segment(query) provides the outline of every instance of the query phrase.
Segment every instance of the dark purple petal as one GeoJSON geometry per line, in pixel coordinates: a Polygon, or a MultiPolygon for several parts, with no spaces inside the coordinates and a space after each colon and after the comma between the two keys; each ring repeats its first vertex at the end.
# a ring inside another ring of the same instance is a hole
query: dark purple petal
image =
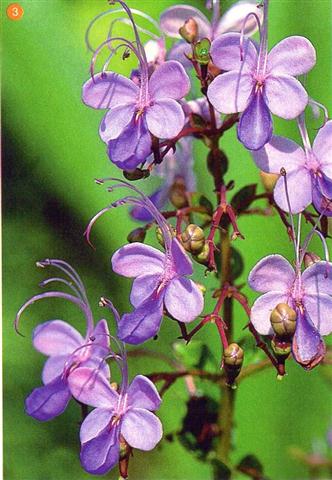
{"type": "Polygon", "coordinates": [[[86,443],[101,434],[104,429],[106,429],[111,422],[112,418],[114,415],[114,410],[106,408],[97,408],[90,412],[81,425],[80,432],[80,440],[82,444],[86,443]]]}
{"type": "Polygon", "coordinates": [[[67,353],[66,355],[62,355],[49,357],[45,363],[42,374],[42,380],[45,385],[50,383],[58,377],[62,375],[65,365],[67,361],[70,357],[67,353]]]}
{"type": "Polygon", "coordinates": [[[288,174],[289,173],[303,166],[307,160],[303,149],[293,141],[283,137],[273,136],[272,138],[262,149],[252,152],[252,155],[257,166],[265,172],[279,174],[281,169],[284,168],[288,174]]]}
{"type": "Polygon", "coordinates": [[[247,107],[250,97],[254,87],[254,82],[252,76],[238,71],[230,71],[217,76],[212,82],[208,88],[207,96],[212,104],[219,112],[227,114],[241,112],[247,107]]]}
{"type": "Polygon", "coordinates": [[[323,214],[326,216],[331,217],[332,215],[332,202],[331,198],[327,198],[322,192],[321,184],[316,180],[318,179],[314,179],[313,183],[312,192],[312,202],[314,206],[318,212],[323,214]]]}
{"type": "Polygon", "coordinates": [[[108,154],[111,161],[119,168],[129,170],[136,168],[140,163],[144,162],[151,153],[151,148],[152,144],[151,140],[151,136],[147,128],[146,122],[143,117],[139,117],[137,121],[134,117],[128,126],[123,131],[121,135],[117,138],[108,142],[108,154]]]}
{"type": "Polygon", "coordinates": [[[181,277],[183,278],[173,278],[166,288],[165,298],[164,300],[166,309],[174,318],[182,322],[190,322],[197,318],[201,313],[204,306],[204,301],[202,291],[191,279],[181,277]]]}
{"type": "Polygon", "coordinates": [[[295,76],[301,75],[306,73],[313,68],[316,62],[316,54],[315,49],[311,43],[307,38],[300,36],[292,36],[284,39],[272,48],[268,56],[267,67],[267,72],[274,74],[283,74],[295,76]]]}
{"type": "Polygon", "coordinates": [[[146,109],[146,120],[149,131],[158,138],[173,138],[180,132],[184,125],[185,120],[185,116],[182,108],[178,102],[172,99],[157,99],[155,103],[146,109]]]}
{"type": "Polygon", "coordinates": [[[153,383],[146,377],[141,375],[137,375],[133,380],[130,385],[127,391],[128,397],[128,406],[139,408],[143,408],[152,411],[156,410],[160,407],[161,399],[157,389],[153,383]]]}
{"type": "Polygon", "coordinates": [[[154,294],[131,313],[125,314],[121,317],[118,327],[118,335],[119,339],[129,344],[137,345],[155,336],[159,330],[163,315],[163,293],[162,291],[157,299],[154,294]]]}
{"type": "Polygon", "coordinates": [[[251,150],[257,150],[263,147],[266,143],[270,141],[272,136],[273,126],[271,115],[260,90],[258,90],[252,97],[248,106],[241,116],[237,131],[239,140],[242,142],[245,147],[251,150]]]}
{"type": "MultiPolygon", "coordinates": [[[[257,8],[257,0],[241,0],[234,3],[221,17],[214,33],[214,38],[222,34],[229,32],[240,32],[243,26],[243,22],[246,16],[251,12],[255,13],[260,19],[262,22],[263,16],[263,8],[257,8]]],[[[257,22],[253,16],[252,16],[247,19],[244,31],[244,35],[252,35],[257,31],[258,27],[257,22]]]]}
{"type": "MultiPolygon", "coordinates": [[[[156,206],[158,210],[162,209],[166,203],[168,199],[169,188],[168,185],[163,185],[160,189],[156,190],[153,194],[148,196],[152,203],[156,206]]],[[[148,210],[143,207],[139,206],[135,206],[130,213],[132,217],[136,220],[144,222],[151,222],[154,218],[148,210]]]]}
{"type": "Polygon", "coordinates": [[[278,75],[273,76],[271,75],[266,78],[264,90],[264,96],[268,107],[273,114],[285,119],[293,119],[300,115],[304,110],[308,102],[308,94],[300,82],[289,75],[278,75]]]}
{"type": "MultiPolygon", "coordinates": [[[[287,181],[288,191],[291,208],[293,215],[303,211],[312,201],[312,180],[309,172],[305,167],[302,167],[287,174],[287,181]]],[[[284,211],[288,212],[289,208],[286,194],[284,177],[281,175],[276,184],[274,190],[274,198],[278,206],[284,211]]]]}
{"type": "Polygon", "coordinates": [[[279,303],[288,303],[289,298],[287,294],[283,292],[273,292],[273,291],[264,294],[256,299],[252,307],[250,319],[256,330],[262,335],[273,335],[273,330],[271,325],[270,318],[272,311],[279,303]]]}
{"type": "Polygon", "coordinates": [[[256,68],[257,60],[257,51],[252,41],[244,38],[243,45],[243,59],[241,59],[240,40],[241,35],[238,33],[227,33],[219,37],[212,42],[210,52],[213,63],[222,70],[231,71],[231,70],[240,71],[243,73],[252,71],[256,68]]]}
{"type": "Polygon", "coordinates": [[[33,330],[33,344],[36,349],[42,353],[49,356],[56,356],[66,354],[70,354],[77,348],[84,343],[84,340],[80,333],[69,324],[61,320],[52,320],[39,325],[33,330]]]}
{"type": "Polygon", "coordinates": [[[111,72],[106,72],[97,74],[83,85],[82,98],[85,104],[96,109],[110,109],[122,104],[135,104],[139,93],[139,89],[135,83],[123,76],[119,74],[111,72]]]}
{"type": "Polygon", "coordinates": [[[71,394],[66,381],[60,377],[59,377],[52,382],[44,386],[34,389],[30,395],[25,399],[25,409],[27,414],[40,421],[48,421],[61,414],[65,409],[71,397],[71,394]]]}
{"type": "Polygon", "coordinates": [[[161,282],[162,278],[160,274],[152,274],[150,275],[141,275],[136,278],[133,283],[130,296],[130,301],[132,305],[136,308],[140,305],[151,296],[151,295],[158,287],[161,282]]]}
{"type": "Polygon", "coordinates": [[[196,8],[188,5],[176,5],[167,9],[161,14],[160,19],[160,26],[161,30],[169,36],[175,38],[181,38],[179,30],[189,18],[193,18],[196,22],[198,26],[199,30],[199,37],[210,37],[211,33],[211,29],[210,24],[208,20],[202,12],[196,8]]]}
{"type": "Polygon", "coordinates": [[[305,368],[309,370],[313,368],[321,362],[326,352],[326,347],[318,331],[313,324],[307,311],[302,313],[298,308],[297,310],[297,323],[295,335],[294,334],[292,345],[292,352],[295,360],[305,368]]]}
{"type": "Polygon", "coordinates": [[[179,62],[170,60],[164,63],[157,68],[150,77],[149,84],[149,92],[153,100],[170,98],[175,100],[179,100],[187,95],[191,87],[189,78],[183,66],[179,62]]]}
{"type": "Polygon", "coordinates": [[[135,277],[148,274],[158,273],[162,273],[164,270],[165,255],[160,251],[153,247],[136,242],[123,246],[112,255],[111,261],[114,272],[127,277],[135,277]]]}
{"type": "Polygon", "coordinates": [[[100,124],[99,131],[100,136],[103,141],[107,143],[111,140],[118,138],[132,120],[135,112],[135,105],[118,105],[107,112],[100,124]]]}
{"type": "Polygon", "coordinates": [[[332,264],[324,261],[316,262],[305,270],[302,275],[302,281],[305,294],[311,294],[316,295],[322,293],[332,295],[332,264]]]}
{"type": "Polygon", "coordinates": [[[114,426],[112,429],[106,428],[104,432],[99,435],[88,442],[82,444],[80,455],[81,464],[86,471],[92,474],[101,475],[105,474],[117,464],[119,460],[119,440],[120,430],[119,426],[114,426]]]}
{"type": "Polygon", "coordinates": [[[329,177],[332,178],[332,161],[331,157],[332,147],[332,120],[329,120],[319,131],[313,143],[313,150],[320,162],[322,171],[329,177]]]}
{"type": "Polygon", "coordinates": [[[295,278],[295,273],[293,268],[289,262],[281,255],[276,254],[274,255],[270,255],[260,260],[250,272],[248,278],[248,283],[253,290],[264,293],[271,291],[286,292],[291,286],[295,278]]]}
{"type": "Polygon", "coordinates": [[[158,417],[149,411],[141,408],[131,408],[124,416],[121,428],[121,433],[127,442],[131,447],[146,451],[152,450],[161,439],[163,432],[161,423],[158,417]]]}
{"type": "Polygon", "coordinates": [[[175,272],[180,275],[191,275],[193,272],[192,262],[188,255],[182,246],[176,238],[173,238],[171,245],[171,251],[174,268],[175,272]]]}
{"type": "Polygon", "coordinates": [[[324,293],[320,293],[315,295],[306,294],[303,298],[303,303],[306,310],[307,310],[311,320],[315,327],[321,335],[329,335],[332,331],[332,297],[324,293]]]}
{"type": "Polygon", "coordinates": [[[73,396],[79,401],[88,405],[99,408],[106,408],[113,409],[117,408],[119,396],[117,392],[111,388],[110,384],[106,378],[98,371],[85,367],[81,367],[74,370],[68,377],[68,385],[73,396]]]}

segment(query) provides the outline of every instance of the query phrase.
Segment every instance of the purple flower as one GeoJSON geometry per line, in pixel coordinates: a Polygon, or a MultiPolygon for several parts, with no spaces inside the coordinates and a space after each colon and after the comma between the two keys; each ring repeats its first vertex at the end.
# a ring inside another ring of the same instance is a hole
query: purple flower
{"type": "MultiPolygon", "coordinates": [[[[273,136],[270,142],[261,149],[253,153],[253,157],[258,167],[262,170],[269,173],[280,173],[281,167],[287,171],[287,182],[290,202],[293,213],[298,213],[302,211],[313,202],[316,209],[326,215],[332,216],[332,209],[329,205],[332,195],[332,120],[328,121],[319,131],[311,147],[308,135],[302,117],[299,124],[304,146],[304,150],[294,142],[284,137],[273,136]]],[[[274,191],[274,198],[279,207],[288,212],[289,208],[285,194],[285,177],[281,176],[277,182],[274,191]]]]}
{"type": "MultiPolygon", "coordinates": [[[[250,13],[255,13],[258,17],[262,17],[262,9],[257,8],[257,4],[256,0],[239,1],[234,4],[220,17],[220,13],[219,0],[213,1],[213,14],[211,23],[201,11],[194,7],[187,5],[175,5],[165,10],[160,17],[160,25],[162,30],[169,36],[173,38],[181,38],[179,30],[189,18],[194,19],[198,27],[199,39],[208,38],[212,41],[220,35],[232,31],[240,32],[247,16],[249,21],[246,21],[244,31],[246,35],[252,35],[257,29],[257,23],[250,13]]],[[[180,61],[186,69],[192,67],[191,62],[185,57],[191,53],[191,45],[182,40],[174,45],[168,54],[168,58],[180,61]]]]}
{"type": "Polygon", "coordinates": [[[294,77],[306,73],[315,65],[316,59],[315,49],[308,39],[300,36],[294,36],[283,39],[267,54],[267,16],[268,0],[264,1],[264,23],[262,28],[260,45],[258,53],[254,43],[237,33],[229,33],[221,36],[212,42],[211,49],[211,56],[214,64],[226,73],[219,75],[213,80],[208,89],[208,98],[217,110],[225,114],[243,112],[238,126],[238,137],[245,147],[251,150],[257,150],[263,147],[272,137],[273,126],[271,113],[285,119],[294,119],[303,112],[308,102],[308,95],[299,81],[294,77]]]}
{"type": "Polygon", "coordinates": [[[23,305],[17,315],[15,322],[17,327],[21,314],[28,306],[39,300],[47,298],[62,298],[70,301],[79,307],[85,315],[87,323],[87,329],[85,338],[69,324],[61,320],[52,320],[39,325],[33,330],[33,346],[40,352],[49,357],[46,362],[42,374],[43,386],[33,390],[25,402],[26,413],[39,421],[47,421],[61,414],[66,408],[71,396],[68,384],[68,378],[77,367],[82,366],[100,369],[105,377],[109,379],[109,368],[103,360],[109,351],[109,335],[106,320],[100,320],[94,328],[92,314],[87,300],[85,290],[77,273],[66,262],[59,260],[46,260],[38,263],[38,266],[45,267],[51,265],[56,267],[67,274],[69,281],[62,278],[50,278],[41,283],[41,287],[57,281],[65,284],[73,290],[75,295],[65,293],[57,291],[51,291],[34,296],[23,305]]]}
{"type": "Polygon", "coordinates": [[[161,399],[153,383],[147,378],[140,375],[136,376],[128,388],[127,378],[123,378],[120,394],[113,390],[105,377],[90,369],[82,367],[75,370],[69,377],[69,386],[74,397],[81,402],[96,407],[86,418],[82,423],[80,432],[81,448],[80,458],[83,467],[87,472],[100,475],[106,473],[116,465],[119,460],[120,450],[120,442],[121,436],[133,448],[137,448],[146,451],[152,450],[162,438],[162,426],[160,420],[151,412],[159,408],[161,399]]]}
{"type": "Polygon", "coordinates": [[[92,74],[96,59],[102,48],[119,39],[127,50],[135,54],[139,62],[139,85],[134,81],[112,71],[105,71],[109,61],[105,65],[102,73],[95,75],[83,85],[82,99],[85,104],[96,109],[104,109],[108,110],[101,123],[99,132],[102,139],[108,146],[108,153],[113,163],[123,169],[133,169],[145,160],[151,152],[151,134],[158,138],[173,138],[180,132],[184,125],[185,118],[183,110],[178,101],[190,91],[190,80],[182,65],[175,61],[166,62],[161,65],[149,76],[149,65],[144,47],[140,40],[137,29],[129,8],[122,2],[120,2],[130,19],[135,35],[135,42],[131,43],[127,40],[119,37],[113,37],[104,42],[96,51],[92,63],[92,74]]]}
{"type": "Polygon", "coordinates": [[[109,190],[126,187],[140,196],[128,196],[113,203],[96,214],[89,224],[86,233],[88,240],[93,223],[104,213],[119,205],[131,204],[148,210],[160,228],[165,242],[165,253],[150,246],[135,242],[124,246],[114,253],[112,260],[113,271],[123,276],[135,278],[132,288],[130,298],[135,311],[123,315],[118,323],[118,336],[122,341],[132,344],[139,344],[156,335],[159,330],[165,308],[170,315],[180,322],[192,322],[203,310],[203,295],[198,286],[186,276],[193,274],[192,263],[177,239],[173,238],[172,229],[150,200],[134,186],[120,180],[118,184],[112,186],[109,190]]]}
{"type": "Polygon", "coordinates": [[[321,337],[332,332],[332,277],[331,270],[332,264],[322,261],[314,264],[301,272],[298,267],[295,271],[289,262],[280,255],[270,255],[259,261],[249,274],[248,282],[253,290],[263,293],[254,303],[251,313],[251,321],[258,332],[263,335],[274,335],[270,320],[271,311],[280,303],[286,303],[297,312],[297,319],[296,330],[292,343],[292,352],[296,361],[307,369],[311,369],[321,361],[325,354],[325,345],[321,337]]]}

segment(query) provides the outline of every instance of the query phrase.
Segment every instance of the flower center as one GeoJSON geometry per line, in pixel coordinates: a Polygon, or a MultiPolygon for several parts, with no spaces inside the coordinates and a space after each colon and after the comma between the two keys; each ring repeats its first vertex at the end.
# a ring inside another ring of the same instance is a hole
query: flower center
{"type": "Polygon", "coordinates": [[[320,166],[320,163],[317,158],[314,154],[313,152],[308,152],[306,156],[306,161],[305,165],[308,170],[315,175],[321,176],[320,166]]]}

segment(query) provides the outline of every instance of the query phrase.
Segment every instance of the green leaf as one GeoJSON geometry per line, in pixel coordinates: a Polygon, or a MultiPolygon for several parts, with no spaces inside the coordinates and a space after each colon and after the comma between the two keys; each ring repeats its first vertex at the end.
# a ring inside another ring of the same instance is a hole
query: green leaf
{"type": "Polygon", "coordinates": [[[213,479],[216,480],[229,480],[231,477],[231,470],[222,462],[219,460],[215,459],[211,461],[211,462],[213,469],[213,479]]]}
{"type": "Polygon", "coordinates": [[[233,197],[231,201],[231,204],[237,213],[243,212],[244,211],[250,206],[254,199],[256,194],[257,184],[252,184],[244,187],[237,192],[233,197]]]}
{"type": "Polygon", "coordinates": [[[206,209],[208,214],[213,215],[213,206],[209,199],[206,196],[202,195],[201,195],[199,199],[199,205],[205,208],[206,209]]]}
{"type": "Polygon", "coordinates": [[[187,368],[204,369],[208,371],[214,371],[218,368],[218,364],[215,358],[207,345],[202,342],[198,340],[191,340],[189,344],[186,344],[182,341],[175,342],[173,345],[174,352],[179,361],[187,368]]]}
{"type": "Polygon", "coordinates": [[[237,470],[238,470],[254,479],[255,480],[264,480],[263,473],[263,466],[256,456],[252,454],[249,454],[242,458],[242,459],[237,466],[237,470]]]}

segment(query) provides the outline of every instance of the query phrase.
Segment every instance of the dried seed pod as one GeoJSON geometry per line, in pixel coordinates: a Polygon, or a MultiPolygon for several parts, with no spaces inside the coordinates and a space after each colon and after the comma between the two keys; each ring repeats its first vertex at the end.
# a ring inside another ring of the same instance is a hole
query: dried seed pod
{"type": "Polygon", "coordinates": [[[196,254],[194,257],[194,259],[199,263],[208,266],[209,262],[209,258],[210,252],[209,246],[207,242],[206,241],[200,253],[196,254]]]}
{"type": "Polygon", "coordinates": [[[196,255],[200,253],[203,249],[205,245],[205,238],[204,231],[198,226],[194,224],[189,224],[184,231],[181,236],[181,240],[184,247],[187,251],[196,255]]]}
{"type": "Polygon", "coordinates": [[[143,178],[147,178],[150,174],[149,170],[145,170],[137,168],[133,170],[123,171],[123,174],[126,179],[130,181],[133,181],[138,180],[143,178]]]}
{"type": "Polygon", "coordinates": [[[312,252],[306,252],[304,256],[304,264],[306,268],[322,260],[321,259],[319,256],[312,252]]]}
{"type": "Polygon", "coordinates": [[[296,328],[296,320],[297,316],[295,311],[287,304],[283,303],[279,303],[276,307],[272,312],[270,318],[271,323],[273,330],[278,338],[290,338],[294,335],[296,328]]]}
{"type": "Polygon", "coordinates": [[[146,235],[146,229],[141,227],[139,227],[130,232],[127,237],[127,241],[130,243],[138,242],[143,243],[146,235]]]}
{"type": "Polygon", "coordinates": [[[186,191],[185,184],[182,178],[177,178],[174,182],[169,191],[169,199],[172,204],[178,209],[184,208],[188,206],[189,205],[187,196],[186,191]]]}
{"type": "Polygon", "coordinates": [[[198,36],[198,27],[197,22],[193,19],[195,18],[189,17],[185,22],[183,26],[179,29],[179,33],[186,42],[191,44],[192,43],[196,41],[198,36]]]}

